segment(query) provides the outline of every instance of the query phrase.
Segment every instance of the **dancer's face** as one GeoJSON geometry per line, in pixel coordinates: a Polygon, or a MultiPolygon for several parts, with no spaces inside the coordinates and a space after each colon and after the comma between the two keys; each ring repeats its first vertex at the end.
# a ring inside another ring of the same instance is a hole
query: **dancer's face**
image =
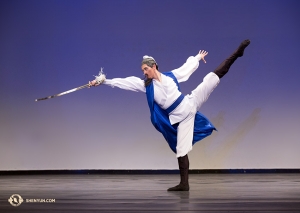
{"type": "Polygon", "coordinates": [[[141,68],[143,72],[147,79],[148,78],[153,79],[155,74],[156,67],[154,64],[153,67],[149,67],[148,65],[144,64],[143,64],[141,68]]]}

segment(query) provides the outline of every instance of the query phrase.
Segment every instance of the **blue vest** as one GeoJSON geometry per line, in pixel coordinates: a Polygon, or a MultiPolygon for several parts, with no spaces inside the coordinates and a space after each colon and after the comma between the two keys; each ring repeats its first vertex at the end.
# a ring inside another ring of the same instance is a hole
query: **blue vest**
{"type": "MultiPolygon", "coordinates": [[[[152,81],[151,84],[146,87],[146,93],[148,104],[150,110],[151,116],[151,121],[154,126],[158,131],[162,133],[165,139],[168,143],[173,152],[176,153],[177,139],[177,131],[178,123],[171,125],[169,118],[169,113],[168,113],[182,101],[183,96],[178,98],[175,104],[174,104],[166,110],[162,109],[154,100],[154,87],[152,81]]],[[[203,115],[201,113],[197,112],[195,116],[194,129],[193,141],[192,143],[193,145],[197,142],[211,134],[213,130],[216,130],[212,123],[203,115]]],[[[172,72],[166,72],[161,74],[163,74],[173,79],[177,86],[180,92],[180,87],[178,82],[176,78],[172,72]]]]}

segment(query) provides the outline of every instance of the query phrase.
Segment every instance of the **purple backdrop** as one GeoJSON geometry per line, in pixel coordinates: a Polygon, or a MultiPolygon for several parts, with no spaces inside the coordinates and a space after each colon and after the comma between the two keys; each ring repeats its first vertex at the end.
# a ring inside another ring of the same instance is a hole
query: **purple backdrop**
{"type": "Polygon", "coordinates": [[[130,0],[123,1],[63,0],[34,1],[0,0],[0,7],[0,147],[0,170],[45,169],[153,169],[177,168],[175,157],[160,134],[151,125],[145,95],[104,86],[82,90],[62,97],[34,103],[34,99],[55,94],[85,84],[103,67],[108,78],[134,76],[142,77],[140,65],[143,54],[151,55],[158,61],[161,71],[168,71],[181,66],[190,55],[196,55],[201,48],[208,51],[207,64],[201,63],[198,69],[187,82],[182,84],[183,93],[188,93],[200,83],[205,75],[211,71],[237,47],[242,40],[249,38],[251,42],[243,57],[237,60],[230,72],[221,82],[201,110],[217,127],[219,131],[196,145],[191,153],[191,168],[300,168],[299,144],[300,96],[298,58],[300,32],[299,27],[299,1],[283,0],[245,1],[155,0],[150,1],[130,0]]]}

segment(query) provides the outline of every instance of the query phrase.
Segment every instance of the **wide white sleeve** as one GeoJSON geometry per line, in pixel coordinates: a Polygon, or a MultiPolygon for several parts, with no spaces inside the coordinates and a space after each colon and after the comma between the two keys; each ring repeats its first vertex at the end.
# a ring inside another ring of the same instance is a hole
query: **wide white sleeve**
{"type": "Polygon", "coordinates": [[[199,64],[199,60],[201,59],[199,54],[195,56],[190,56],[184,64],[179,68],[172,70],[172,72],[176,78],[177,78],[178,82],[182,82],[187,81],[193,72],[198,68],[199,64]]]}
{"type": "Polygon", "coordinates": [[[146,89],[144,85],[144,81],[141,79],[137,77],[133,76],[125,78],[119,78],[107,79],[101,84],[107,85],[113,87],[118,87],[118,88],[132,91],[139,92],[146,92],[146,89]]]}

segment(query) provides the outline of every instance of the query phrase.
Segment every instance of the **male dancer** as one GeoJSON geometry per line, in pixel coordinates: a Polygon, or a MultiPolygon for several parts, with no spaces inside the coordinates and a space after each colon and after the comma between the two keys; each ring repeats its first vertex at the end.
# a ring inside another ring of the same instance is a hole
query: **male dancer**
{"type": "MultiPolygon", "coordinates": [[[[190,76],[198,67],[201,59],[206,63],[204,57],[209,53],[203,50],[194,57],[189,57],[184,65],[170,72],[161,73],[158,68],[158,64],[153,57],[147,56],[143,57],[141,68],[145,76],[145,80],[133,76],[125,78],[106,79],[103,84],[113,87],[115,86],[126,90],[137,91],[146,93],[151,115],[151,122],[158,131],[161,132],[178,159],[181,180],[179,184],[174,187],[168,189],[168,191],[189,191],[188,173],[189,167],[189,163],[188,154],[192,149],[193,144],[211,134],[215,127],[210,123],[208,119],[198,112],[201,106],[207,99],[211,93],[218,84],[220,80],[228,71],[230,67],[238,57],[243,56],[244,50],[250,43],[250,40],[244,40],[237,49],[213,71],[205,76],[202,83],[193,90],[190,95],[183,96],[178,83],[186,81],[190,76]]],[[[89,84],[92,86],[99,86],[95,79],[89,84]]]]}

